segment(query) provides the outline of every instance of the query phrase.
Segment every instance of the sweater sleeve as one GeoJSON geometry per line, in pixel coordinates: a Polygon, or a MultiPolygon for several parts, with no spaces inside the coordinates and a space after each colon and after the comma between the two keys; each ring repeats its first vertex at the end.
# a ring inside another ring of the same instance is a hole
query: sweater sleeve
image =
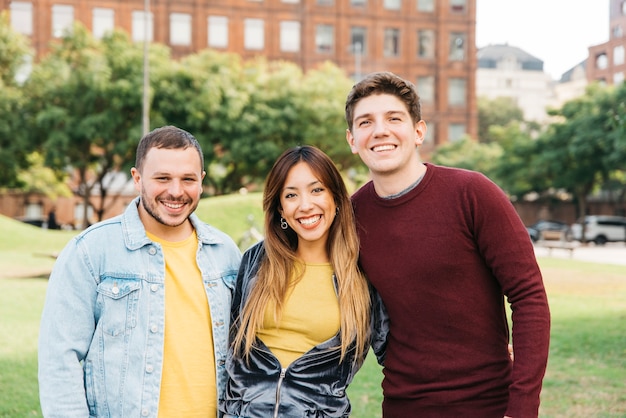
{"type": "Polygon", "coordinates": [[[533,248],[526,229],[510,201],[500,188],[481,175],[475,182],[475,194],[467,193],[471,202],[476,241],[485,261],[500,284],[512,310],[512,339],[515,355],[513,366],[512,383],[509,388],[509,400],[506,415],[517,418],[538,416],[539,398],[547,363],[550,333],[550,312],[541,272],[537,264],[533,248]]]}

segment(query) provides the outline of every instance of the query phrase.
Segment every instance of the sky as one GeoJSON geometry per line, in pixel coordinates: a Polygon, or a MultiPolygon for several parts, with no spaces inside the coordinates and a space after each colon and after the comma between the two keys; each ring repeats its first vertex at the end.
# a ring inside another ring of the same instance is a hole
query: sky
{"type": "Polygon", "coordinates": [[[609,0],[477,0],[476,44],[478,48],[493,44],[507,44],[521,49],[544,62],[544,71],[551,75],[553,79],[560,79],[562,74],[587,58],[589,46],[605,43],[609,40],[609,0]]]}

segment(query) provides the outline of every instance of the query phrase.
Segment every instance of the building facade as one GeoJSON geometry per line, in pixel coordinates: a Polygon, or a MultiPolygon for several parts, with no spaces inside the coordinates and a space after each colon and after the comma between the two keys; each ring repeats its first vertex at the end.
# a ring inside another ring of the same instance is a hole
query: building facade
{"type": "Polygon", "coordinates": [[[543,123],[548,121],[547,108],[554,102],[553,87],[553,82],[550,76],[543,69],[543,61],[533,56],[520,48],[506,44],[489,45],[479,49],[477,53],[478,68],[476,74],[476,82],[477,96],[493,99],[499,97],[511,97],[523,112],[525,120],[543,123]]]}
{"type": "Polygon", "coordinates": [[[610,0],[609,23],[609,40],[605,43],[589,47],[589,57],[587,61],[587,78],[589,82],[597,81],[605,84],[612,85],[620,84],[625,80],[626,74],[626,0],[610,0]]]}
{"type": "Polygon", "coordinates": [[[306,71],[326,61],[334,62],[355,80],[370,72],[384,70],[393,72],[414,82],[420,93],[424,118],[430,127],[423,153],[427,153],[439,144],[459,139],[467,134],[475,138],[477,130],[477,110],[475,92],[476,50],[475,44],[476,0],[44,0],[16,1],[0,0],[0,8],[9,10],[12,27],[30,38],[38,56],[45,54],[51,41],[62,36],[78,20],[98,38],[116,28],[125,29],[136,42],[150,41],[169,45],[175,58],[207,48],[237,53],[246,59],[261,55],[270,60],[290,60],[306,71]]]}

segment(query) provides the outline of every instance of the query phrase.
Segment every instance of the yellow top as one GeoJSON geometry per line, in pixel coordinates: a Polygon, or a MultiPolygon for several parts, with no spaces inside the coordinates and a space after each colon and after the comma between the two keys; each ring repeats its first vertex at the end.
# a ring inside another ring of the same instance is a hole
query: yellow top
{"type": "Polygon", "coordinates": [[[148,233],[148,237],[162,246],[166,263],[165,286],[165,334],[162,375],[158,414],[159,418],[177,417],[196,418],[217,417],[217,400],[216,377],[211,319],[205,290],[200,271],[197,266],[196,257],[198,241],[195,231],[190,237],[180,242],[170,242],[164,241],[148,233]]]}
{"type": "Polygon", "coordinates": [[[282,316],[277,324],[274,317],[274,304],[269,304],[265,311],[263,326],[257,335],[270,349],[279,360],[282,367],[286,367],[315,346],[333,337],[338,333],[340,326],[340,314],[338,301],[333,281],[333,270],[329,263],[322,264],[305,264],[305,272],[302,278],[294,285],[295,277],[291,278],[292,284],[283,308],[282,316]]]}

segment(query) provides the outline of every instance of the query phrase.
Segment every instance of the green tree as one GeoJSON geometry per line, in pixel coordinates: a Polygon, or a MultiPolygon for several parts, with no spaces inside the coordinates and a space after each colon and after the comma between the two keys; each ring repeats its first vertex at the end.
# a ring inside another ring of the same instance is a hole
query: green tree
{"type": "Polygon", "coordinates": [[[244,71],[244,64],[238,55],[209,50],[205,50],[185,57],[179,62],[173,62],[161,71],[158,83],[155,87],[152,110],[153,120],[159,124],[173,124],[189,131],[197,138],[203,149],[208,173],[206,181],[215,193],[220,194],[229,192],[239,187],[238,166],[241,162],[228,157],[232,139],[240,130],[238,126],[243,118],[243,111],[249,100],[249,93],[253,88],[248,87],[249,82],[244,71]]]}
{"type": "MultiPolygon", "coordinates": [[[[76,24],[71,34],[67,34],[35,68],[25,87],[31,104],[32,126],[31,134],[34,140],[38,140],[46,159],[46,164],[57,170],[71,170],[76,173],[78,187],[73,191],[83,198],[86,216],[88,206],[92,205],[99,221],[105,210],[105,201],[116,173],[132,164],[137,142],[141,136],[142,68],[142,48],[130,42],[127,35],[121,32],[116,32],[101,42],[94,39],[81,24],[76,24]],[[90,196],[98,193],[101,198],[96,206],[90,196]]],[[[169,60],[168,51],[156,47],[151,49],[151,60],[169,60]]]]}
{"type": "Polygon", "coordinates": [[[535,168],[538,175],[546,178],[554,188],[561,188],[575,195],[579,216],[587,213],[587,196],[598,186],[608,181],[614,168],[611,163],[611,155],[614,151],[611,125],[608,120],[608,116],[600,104],[611,99],[611,91],[594,84],[587,91],[585,95],[566,103],[562,108],[551,112],[552,115],[561,117],[562,121],[550,125],[548,129],[537,141],[535,168]]]}
{"type": "Polygon", "coordinates": [[[32,56],[32,51],[29,47],[28,39],[12,30],[6,11],[2,11],[0,15],[0,119],[0,169],[0,187],[12,188],[22,186],[17,173],[28,166],[27,156],[32,149],[31,145],[27,142],[26,127],[22,117],[24,112],[25,100],[22,90],[17,78],[18,73],[32,56]]]}
{"type": "Polygon", "coordinates": [[[478,109],[478,137],[480,142],[492,142],[496,140],[490,132],[491,126],[506,126],[511,123],[519,123],[524,121],[524,117],[523,112],[512,97],[499,97],[492,99],[485,97],[479,97],[477,101],[478,109]]]}
{"type": "Polygon", "coordinates": [[[443,165],[478,171],[486,175],[496,182],[498,182],[494,175],[495,162],[501,157],[503,151],[500,145],[496,143],[478,143],[467,136],[459,141],[443,144],[437,148],[433,154],[432,159],[433,163],[443,165]]]}

